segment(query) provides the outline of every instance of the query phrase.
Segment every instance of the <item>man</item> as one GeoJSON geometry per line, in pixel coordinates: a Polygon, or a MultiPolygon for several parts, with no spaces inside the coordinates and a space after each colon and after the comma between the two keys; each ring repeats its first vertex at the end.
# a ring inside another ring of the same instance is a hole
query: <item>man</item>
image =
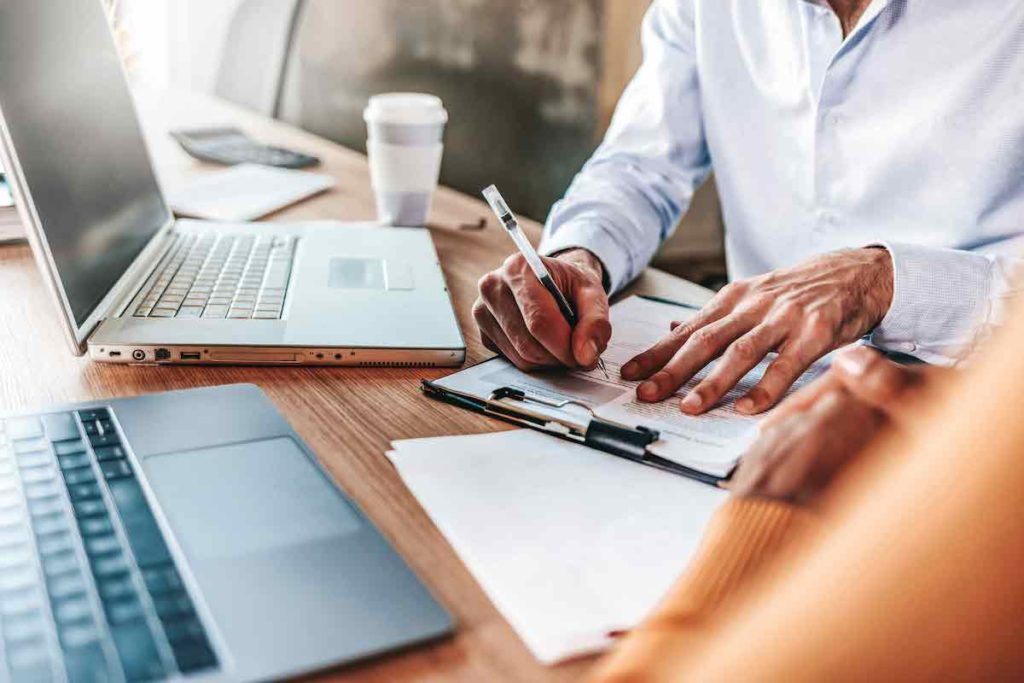
{"type": "Polygon", "coordinates": [[[992,247],[1021,232],[1024,213],[1024,4],[999,0],[770,0],[655,0],[643,27],[645,61],[621,101],[605,141],[550,214],[542,247],[553,276],[579,309],[579,325],[571,331],[519,256],[483,278],[474,313],[486,344],[522,368],[593,366],[611,338],[607,293],[617,292],[639,274],[682,215],[695,189],[714,169],[724,209],[728,264],[733,281],[705,309],[620,369],[624,379],[638,381],[638,399],[657,402],[670,396],[717,357],[722,359],[682,401],[681,410],[695,415],[712,408],[749,370],[777,351],[760,383],[735,404],[740,413],[757,414],[773,406],[813,360],[869,334],[874,345],[940,364],[952,363],[951,349],[966,349],[999,319],[1014,261],[992,254],[992,247]]]}

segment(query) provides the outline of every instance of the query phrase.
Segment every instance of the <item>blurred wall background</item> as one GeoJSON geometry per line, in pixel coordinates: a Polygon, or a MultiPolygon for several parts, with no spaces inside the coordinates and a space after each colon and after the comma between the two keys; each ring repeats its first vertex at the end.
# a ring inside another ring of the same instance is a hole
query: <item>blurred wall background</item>
{"type": "MultiPolygon", "coordinates": [[[[618,98],[640,61],[639,25],[650,0],[307,0],[298,25],[283,92],[281,118],[355,149],[364,150],[366,135],[361,113],[369,94],[392,90],[423,90],[441,95],[451,114],[442,182],[470,194],[495,181],[519,212],[541,221],[600,140],[618,98]]],[[[214,92],[232,21],[245,0],[120,0],[120,11],[130,46],[135,77],[160,86],[214,92]]],[[[721,254],[721,218],[713,187],[703,189],[676,235],[659,254],[657,265],[697,280],[720,277],[725,268],[721,254]]]]}

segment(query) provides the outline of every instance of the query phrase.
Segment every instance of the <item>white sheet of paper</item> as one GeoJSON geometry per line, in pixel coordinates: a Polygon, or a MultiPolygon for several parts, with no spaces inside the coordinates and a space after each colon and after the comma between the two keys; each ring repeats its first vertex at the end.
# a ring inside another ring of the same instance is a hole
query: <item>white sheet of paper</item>
{"type": "Polygon", "coordinates": [[[724,491],[529,430],[493,434],[395,442],[390,457],[408,487],[500,611],[538,659],[546,665],[604,649],[614,641],[608,633],[632,628],[651,610],[681,574],[699,544],[708,521],[727,495],[724,491]]]}
{"type": "Polygon", "coordinates": [[[186,186],[168,194],[169,205],[179,215],[218,221],[243,222],[255,220],[333,187],[335,182],[331,176],[253,164],[242,164],[219,172],[204,175],[186,186]]]}
{"type": "MultiPolygon", "coordinates": [[[[758,365],[725,398],[718,407],[699,417],[688,416],[679,410],[679,400],[711,371],[713,363],[699,373],[672,397],[656,404],[638,402],[636,398],[636,383],[623,380],[620,375],[621,366],[666,335],[672,322],[685,320],[696,314],[698,310],[638,297],[629,297],[611,308],[613,335],[604,357],[608,371],[607,378],[599,368],[589,372],[524,374],[503,359],[490,361],[438,381],[439,385],[458,391],[486,397],[496,388],[508,386],[560,400],[574,400],[588,405],[602,418],[632,426],[646,426],[661,431],[663,439],[651,448],[661,456],[711,474],[726,476],[756,436],[757,418],[739,414],[732,407],[733,402],[757,383],[772,357],[758,365]]],[[[828,366],[820,361],[796,383],[795,390],[818,375],[828,366]]]]}

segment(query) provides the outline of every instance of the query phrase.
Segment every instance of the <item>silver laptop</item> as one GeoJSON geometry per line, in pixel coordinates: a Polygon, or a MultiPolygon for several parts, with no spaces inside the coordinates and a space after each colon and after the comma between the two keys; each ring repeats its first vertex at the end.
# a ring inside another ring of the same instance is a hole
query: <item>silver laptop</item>
{"type": "Polygon", "coordinates": [[[223,224],[173,220],[157,182],[100,0],[0,0],[0,161],[6,167],[38,264],[63,313],[68,340],[75,352],[106,362],[452,366],[464,362],[465,347],[430,236],[425,230],[327,222],[296,224],[223,224]]]}
{"type": "Polygon", "coordinates": [[[0,681],[118,682],[171,679],[272,680],[353,661],[445,636],[453,627],[448,616],[361,512],[333,485],[313,455],[256,386],[234,385],[75,405],[29,415],[0,415],[0,681]]]}

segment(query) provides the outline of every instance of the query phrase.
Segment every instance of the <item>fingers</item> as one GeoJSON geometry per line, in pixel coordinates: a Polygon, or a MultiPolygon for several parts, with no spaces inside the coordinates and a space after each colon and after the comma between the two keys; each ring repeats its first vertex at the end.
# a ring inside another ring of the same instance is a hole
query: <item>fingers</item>
{"type": "MultiPolygon", "coordinates": [[[[681,387],[709,363],[716,358],[734,341],[749,331],[754,324],[744,316],[732,315],[700,329],[690,335],[678,350],[662,368],[637,388],[637,395],[640,400],[650,402],[663,400],[681,387]]],[[[673,342],[680,328],[670,334],[667,338],[673,342]]]]}
{"type": "Polygon", "coordinates": [[[602,287],[594,283],[575,283],[568,295],[574,300],[578,319],[576,327],[572,330],[572,351],[575,361],[580,365],[587,368],[593,367],[607,348],[612,334],[612,327],[610,321],[608,298],[602,287]]]}
{"type": "Polygon", "coordinates": [[[573,329],[561,312],[554,298],[541,283],[524,258],[518,254],[507,259],[501,268],[486,275],[479,282],[480,297],[474,308],[474,315],[486,345],[504,355],[523,370],[557,366],[574,367],[595,365],[611,339],[611,328],[607,296],[602,286],[600,272],[595,268],[588,269],[574,262],[555,259],[545,259],[552,277],[573,303],[577,313],[577,323],[573,329]]]}
{"type": "Polygon", "coordinates": [[[571,350],[571,328],[561,313],[555,300],[539,281],[534,273],[525,264],[517,267],[507,263],[502,275],[504,282],[503,294],[518,307],[519,316],[511,315],[502,322],[510,338],[519,347],[521,341],[525,345],[537,344],[557,360],[557,364],[574,368],[577,364],[571,350]]]}
{"type": "MultiPolygon", "coordinates": [[[[539,364],[526,360],[519,352],[483,301],[478,299],[473,309],[474,318],[481,333],[482,341],[487,348],[502,355],[520,369],[524,371],[530,371],[538,369],[547,364],[539,364]]],[[[552,357],[548,360],[552,363],[556,360],[552,357]]]]}
{"type": "Polygon", "coordinates": [[[821,357],[828,349],[827,345],[803,338],[786,345],[783,351],[771,362],[760,381],[743,397],[736,402],[736,410],[741,413],[751,415],[763,412],[774,406],[815,360],[821,357]]]}
{"type": "Polygon", "coordinates": [[[784,400],[761,421],[759,425],[760,430],[764,432],[792,416],[803,412],[809,409],[825,395],[830,392],[842,387],[842,384],[833,372],[829,372],[784,400]]]}
{"type": "Polygon", "coordinates": [[[480,298],[473,314],[482,333],[501,349],[502,353],[520,369],[534,369],[566,364],[576,366],[569,350],[569,333],[568,326],[551,300],[555,319],[551,324],[545,324],[543,318],[551,312],[543,310],[543,301],[552,299],[539,283],[534,282],[543,294],[543,298],[530,290],[527,282],[518,281],[513,285],[502,271],[495,271],[484,276],[479,283],[480,298]],[[517,287],[525,303],[519,301],[513,287],[517,287]],[[560,351],[556,356],[543,341],[560,351]],[[490,315],[483,315],[482,307],[490,315]],[[538,333],[544,341],[538,338],[534,331],[538,333]]]}
{"type": "Polygon", "coordinates": [[[646,380],[665,366],[694,333],[703,328],[718,321],[731,311],[731,306],[727,301],[716,298],[689,320],[682,323],[673,323],[670,333],[652,347],[627,362],[621,369],[622,378],[628,381],[646,380]]]}
{"type": "Polygon", "coordinates": [[[910,370],[886,359],[881,353],[866,347],[858,347],[836,355],[833,366],[838,378],[851,392],[862,400],[878,407],[884,407],[896,399],[913,380],[910,370]]]}
{"type": "Polygon", "coordinates": [[[771,352],[782,339],[783,333],[780,329],[766,325],[760,325],[731,344],[725,353],[705,379],[690,391],[680,404],[682,411],[691,414],[698,414],[709,409],[719,402],[736,384],[766,356],[771,352]]]}
{"type": "Polygon", "coordinates": [[[879,412],[859,401],[840,387],[829,391],[810,409],[803,413],[791,415],[765,430],[741,461],[730,488],[736,495],[767,497],[795,502],[806,501],[824,489],[841,469],[860,453],[881,427],[882,419],[879,412]]]}
{"type": "Polygon", "coordinates": [[[866,347],[860,347],[847,350],[837,355],[833,363],[833,371],[837,380],[852,394],[862,401],[891,417],[901,417],[908,406],[910,395],[922,387],[926,379],[926,373],[920,368],[902,366],[885,358],[881,353],[866,347]]]}

